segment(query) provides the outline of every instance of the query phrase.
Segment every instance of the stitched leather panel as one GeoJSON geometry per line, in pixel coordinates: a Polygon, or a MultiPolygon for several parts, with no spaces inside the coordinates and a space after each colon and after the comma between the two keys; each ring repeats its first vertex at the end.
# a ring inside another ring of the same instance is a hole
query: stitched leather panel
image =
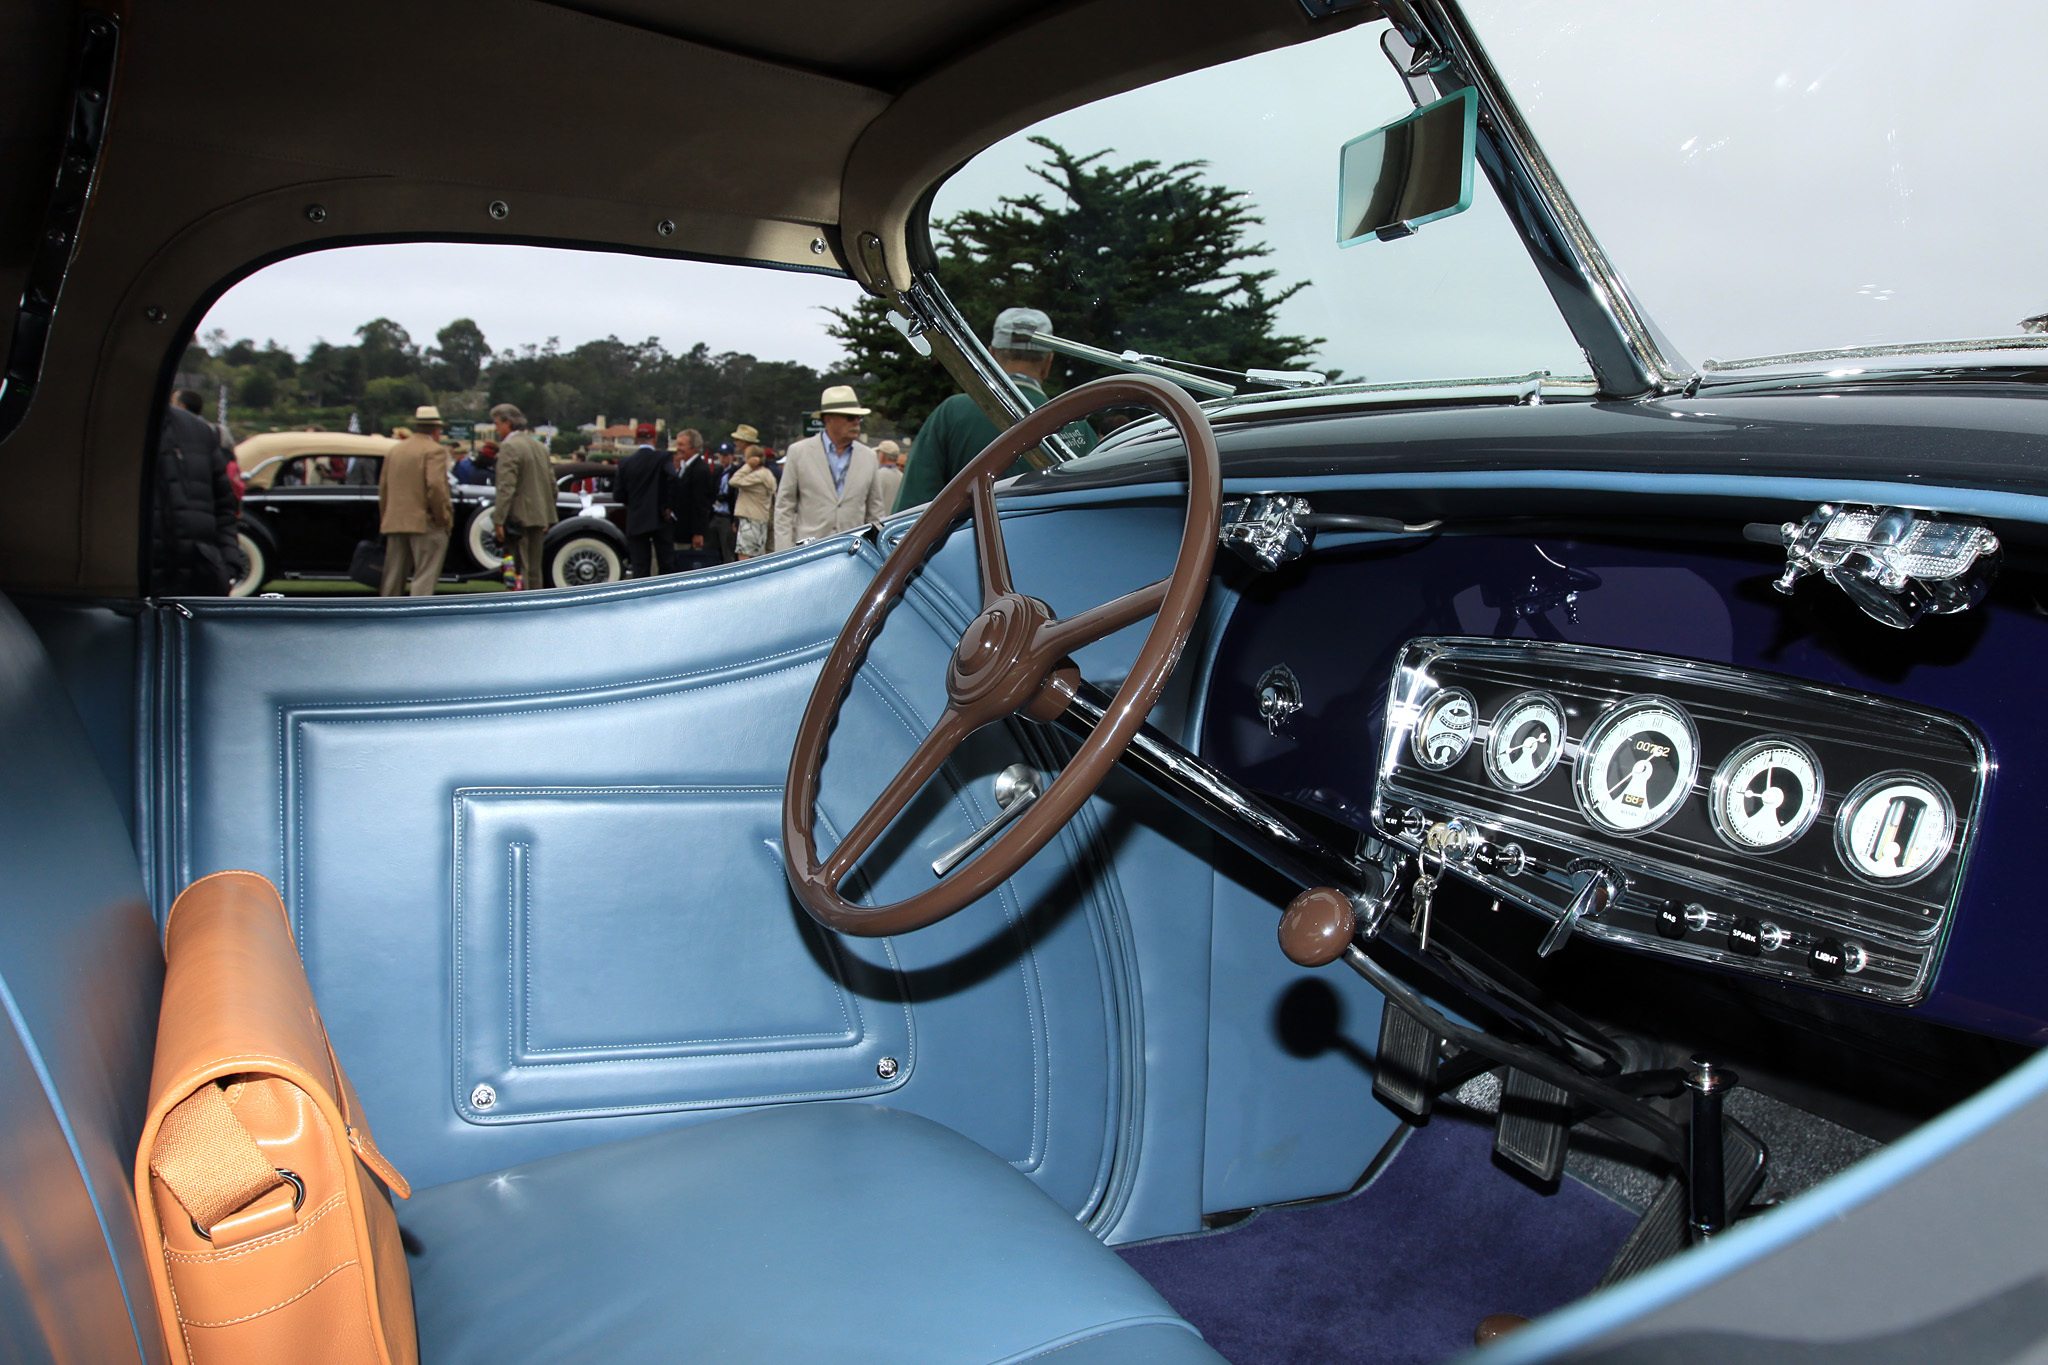
{"type": "Polygon", "coordinates": [[[510,1122],[607,1110],[719,1106],[788,1098],[867,1095],[899,1087],[911,1074],[910,1013],[889,973],[875,973],[866,993],[845,989],[846,961],[838,938],[817,928],[791,901],[776,849],[781,794],[774,788],[627,788],[457,791],[455,798],[456,1105],[472,1123],[510,1122]],[[488,1108],[472,1102],[478,1083],[491,1086],[488,1108]],[[877,1076],[882,1057],[898,1059],[892,1079],[877,1076]]]}
{"type": "MultiPolygon", "coordinates": [[[[246,865],[279,877],[323,1015],[389,1156],[422,1187],[546,1155],[716,1116],[715,1105],[879,1090],[881,1055],[899,1062],[889,1101],[947,1124],[1014,1164],[1072,1212],[1086,1211],[1104,1191],[1119,1103],[1111,1078],[1118,984],[1107,960],[1096,888],[1069,875],[1076,844],[1057,842],[998,892],[948,923],[897,942],[843,941],[824,957],[788,936],[789,897],[773,872],[779,852],[756,842],[761,863],[702,858],[689,840],[652,839],[633,856],[627,827],[575,839],[574,868],[533,904],[557,943],[589,926],[616,943],[621,914],[666,872],[674,898],[646,908],[653,957],[670,960],[691,935],[665,914],[761,916],[730,943],[766,934],[775,956],[701,970],[706,996],[681,1013],[668,980],[638,963],[607,1002],[576,1000],[568,957],[533,959],[543,981],[528,1045],[592,1044],[604,1055],[577,1093],[533,1091],[531,1121],[494,1122],[465,1104],[478,1081],[457,1064],[458,986],[454,903],[469,860],[456,857],[457,792],[682,788],[779,792],[798,716],[823,650],[874,568],[839,542],[739,569],[532,597],[278,607],[259,602],[193,603],[194,618],[168,615],[158,682],[173,715],[154,792],[169,807],[162,853],[175,874],[246,865]],[[735,1045],[718,1039],[814,1030],[834,991],[846,995],[861,1042],[834,1048],[735,1045]],[[788,987],[787,1014],[758,996],[788,987]],[[747,1022],[711,1030],[714,1015],[747,1022]]],[[[827,763],[821,813],[827,828],[846,828],[939,712],[947,643],[914,601],[897,613],[850,698],[827,763]]],[[[931,877],[929,860],[994,814],[988,781],[1021,753],[1005,727],[981,733],[867,862],[876,897],[931,877]]],[[[522,1062],[510,1085],[515,1111],[537,1066],[522,1062]]],[[[490,855],[502,886],[510,851],[490,855]]]]}

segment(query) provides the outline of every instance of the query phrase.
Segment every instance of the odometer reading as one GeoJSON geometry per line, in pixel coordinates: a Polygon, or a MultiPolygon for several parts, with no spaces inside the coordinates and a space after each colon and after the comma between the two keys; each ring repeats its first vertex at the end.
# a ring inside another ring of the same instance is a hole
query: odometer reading
{"type": "Polygon", "coordinates": [[[1581,810],[1595,827],[1619,835],[1636,835],[1652,830],[1670,818],[1690,795],[1698,770],[1698,744],[1694,725],[1680,706],[1661,697],[1641,696],[1623,701],[1598,720],[1583,739],[1576,769],[1576,793],[1581,810]]]}
{"type": "Polygon", "coordinates": [[[1551,773],[1561,755],[1565,737],[1565,720],[1561,705],[1547,693],[1531,691],[1514,696],[1504,703],[1493,720],[1485,750],[1485,765],[1489,778],[1504,791],[1519,791],[1532,787],[1551,773]]]}
{"type": "Polygon", "coordinates": [[[1441,771],[1450,767],[1466,754],[1472,742],[1476,720],[1476,703],[1470,691],[1455,687],[1438,691],[1422,708],[1415,725],[1411,742],[1416,761],[1431,771],[1441,771]]]}
{"type": "Polygon", "coordinates": [[[1805,744],[1783,737],[1767,737],[1749,741],[1729,755],[1717,770],[1712,784],[1711,813],[1717,832],[1732,846],[1749,852],[1769,852],[1789,846],[1810,828],[1819,812],[1824,781],[1819,760],[1805,744]]]}

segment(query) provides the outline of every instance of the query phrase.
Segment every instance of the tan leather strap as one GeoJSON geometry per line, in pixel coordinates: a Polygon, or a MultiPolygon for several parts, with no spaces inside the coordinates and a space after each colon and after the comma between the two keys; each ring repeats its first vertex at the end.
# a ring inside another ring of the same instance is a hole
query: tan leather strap
{"type": "Polygon", "coordinates": [[[151,1171],[162,1181],[200,1229],[209,1231],[226,1217],[285,1182],[235,1115],[218,1086],[208,1082],[166,1113],[159,1127],[149,1163],[151,1171]]]}

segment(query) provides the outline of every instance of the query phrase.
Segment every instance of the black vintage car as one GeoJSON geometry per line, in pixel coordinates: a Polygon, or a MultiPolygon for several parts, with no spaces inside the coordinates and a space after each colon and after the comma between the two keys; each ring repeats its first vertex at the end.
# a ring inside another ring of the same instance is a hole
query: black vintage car
{"type": "MultiPolygon", "coordinates": [[[[236,448],[247,481],[239,536],[251,570],[233,586],[232,595],[249,596],[273,579],[327,579],[348,577],[357,546],[378,537],[377,477],[389,438],[320,433],[272,433],[250,438],[236,448]]],[[[581,586],[618,581],[625,577],[625,538],[613,519],[624,512],[607,494],[558,493],[558,521],[546,541],[546,587],[581,586]]],[[[491,515],[492,487],[457,483],[452,489],[454,522],[443,581],[462,581],[498,577],[502,565],[491,515]]]]}

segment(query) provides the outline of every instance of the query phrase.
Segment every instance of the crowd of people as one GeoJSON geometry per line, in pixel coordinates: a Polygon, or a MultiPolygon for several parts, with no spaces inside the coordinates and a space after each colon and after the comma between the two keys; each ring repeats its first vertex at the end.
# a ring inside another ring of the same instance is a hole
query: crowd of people
{"type": "MultiPolygon", "coordinates": [[[[827,387],[814,414],[819,430],[778,453],[764,444],[755,426],[742,424],[712,450],[698,429],[679,430],[672,443],[656,423],[636,424],[636,448],[607,475],[594,475],[622,506],[629,570],[637,578],[753,558],[863,526],[930,500],[999,434],[996,425],[968,395],[956,394],[934,408],[914,442],[863,442],[862,421],[872,414],[849,385],[827,387]]],[[[558,470],[516,406],[505,402],[489,410],[495,436],[472,453],[445,437],[439,409],[423,404],[383,458],[352,460],[336,479],[377,483],[383,542],[382,595],[430,595],[439,581],[453,525],[452,487],[463,484],[492,486],[492,523],[499,547],[513,566],[513,586],[541,588],[546,534],[558,518],[558,470]]],[[[226,428],[204,421],[198,394],[181,390],[169,412],[159,450],[152,547],[154,591],[167,594],[219,595],[249,570],[235,535],[241,489],[226,428]]],[[[1037,333],[1051,333],[1050,319],[1037,309],[1011,308],[1000,313],[990,336],[990,350],[1029,407],[1042,406],[1054,355],[1037,344],[1037,333]]],[[[1061,434],[1084,452],[1095,440],[1087,425],[1076,422],[1061,434]]]]}
{"type": "Polygon", "coordinates": [[[714,449],[707,450],[702,432],[687,428],[676,432],[672,450],[666,434],[649,422],[636,427],[636,450],[621,461],[610,491],[624,506],[630,572],[637,577],[748,559],[862,526],[893,511],[903,479],[901,445],[887,440],[872,448],[860,440],[862,419],[871,414],[849,385],[826,388],[814,416],[822,430],[778,453],[763,443],[756,427],[744,423],[714,449]]]}

